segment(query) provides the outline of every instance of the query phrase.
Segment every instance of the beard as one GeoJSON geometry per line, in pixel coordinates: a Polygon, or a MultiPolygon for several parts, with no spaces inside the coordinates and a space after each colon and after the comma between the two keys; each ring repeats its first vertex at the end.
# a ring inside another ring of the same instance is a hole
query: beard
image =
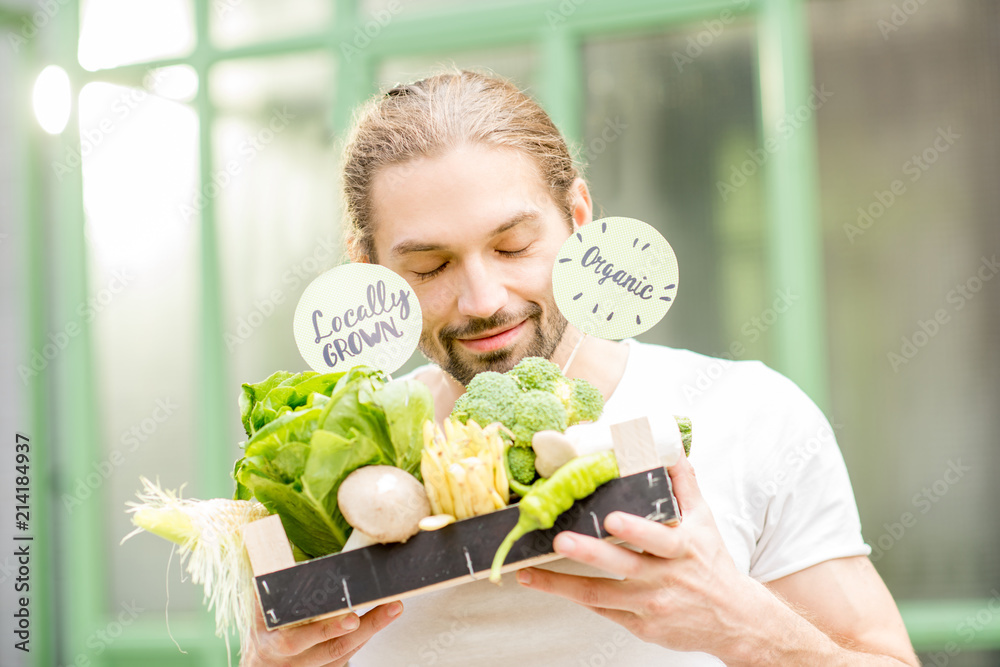
{"type": "Polygon", "coordinates": [[[543,317],[543,308],[535,303],[530,303],[520,312],[501,311],[488,318],[470,320],[463,325],[443,328],[435,338],[430,334],[422,333],[418,345],[422,353],[465,386],[479,373],[484,371],[507,372],[525,357],[534,356],[550,359],[561,340],[567,325],[567,320],[553,303],[549,304],[548,315],[543,317]],[[533,330],[527,343],[500,349],[477,355],[465,350],[455,339],[472,337],[484,332],[510,326],[522,321],[533,330]]]}

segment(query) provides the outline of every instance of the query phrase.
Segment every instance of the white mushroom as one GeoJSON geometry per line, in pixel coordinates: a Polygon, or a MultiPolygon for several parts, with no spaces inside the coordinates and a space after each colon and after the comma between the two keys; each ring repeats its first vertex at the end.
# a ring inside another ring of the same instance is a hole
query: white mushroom
{"type": "Polygon", "coordinates": [[[346,520],[354,529],[343,551],[376,543],[404,542],[419,531],[419,520],[431,514],[430,506],[424,487],[413,475],[393,466],[377,465],[358,468],[343,481],[338,491],[338,505],[346,520]]]}

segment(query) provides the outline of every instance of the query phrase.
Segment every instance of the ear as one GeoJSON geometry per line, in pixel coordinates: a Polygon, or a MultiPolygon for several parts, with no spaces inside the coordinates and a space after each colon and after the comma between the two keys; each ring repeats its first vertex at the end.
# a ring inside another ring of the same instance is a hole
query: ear
{"type": "Polygon", "coordinates": [[[578,177],[574,181],[570,188],[571,192],[571,200],[572,218],[575,229],[589,223],[593,220],[593,205],[588,186],[582,178],[578,177]]]}

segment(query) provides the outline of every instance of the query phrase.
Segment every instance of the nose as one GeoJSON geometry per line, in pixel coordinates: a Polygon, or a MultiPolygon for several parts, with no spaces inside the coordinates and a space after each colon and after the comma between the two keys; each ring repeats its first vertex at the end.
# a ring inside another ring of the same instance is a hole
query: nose
{"type": "Polygon", "coordinates": [[[477,258],[463,262],[458,289],[458,309],[461,315],[471,318],[488,318],[506,306],[509,296],[499,267],[477,258]]]}

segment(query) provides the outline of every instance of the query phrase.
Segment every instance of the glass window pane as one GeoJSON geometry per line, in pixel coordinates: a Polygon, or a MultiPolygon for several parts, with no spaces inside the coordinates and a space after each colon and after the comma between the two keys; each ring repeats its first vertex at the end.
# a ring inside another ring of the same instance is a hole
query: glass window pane
{"type": "MultiPolygon", "coordinates": [[[[139,487],[140,474],[157,480],[170,489],[189,482],[189,495],[198,496],[194,445],[197,441],[197,386],[199,277],[197,216],[186,220],[180,210],[196,190],[198,120],[192,108],[136,89],[101,83],[85,85],[79,97],[82,169],[90,295],[77,314],[92,327],[101,458],[64,485],[83,503],[105,501],[101,514],[106,517],[104,543],[111,600],[133,600],[142,608],[163,609],[165,590],[148,582],[162,581],[171,545],[160,539],[136,539],[121,547],[117,544],[132,528],[123,508],[139,487]],[[115,472],[104,481],[97,473],[110,465],[115,472]],[[102,493],[86,494],[96,484],[102,493]]],[[[171,612],[199,608],[200,596],[193,586],[175,586],[171,596],[171,612]]],[[[78,162],[68,161],[61,169],[80,168],[78,162]]],[[[62,520],[72,520],[72,506],[68,506],[62,520]]]]}
{"type": "Polygon", "coordinates": [[[680,63],[676,54],[684,54],[689,39],[705,29],[701,24],[660,35],[588,41],[585,46],[586,100],[583,143],[579,149],[595,204],[595,218],[610,216],[636,217],[658,228],[671,243],[678,257],[680,276],[678,300],[662,322],[639,339],[729,357],[767,360],[770,356],[766,331],[749,324],[775,299],[765,279],[762,181],[757,174],[734,192],[721,195],[717,182],[728,179],[729,168],[746,158],[746,151],[759,147],[755,62],[756,45],[753,24],[740,21],[729,27],[696,60],[680,63]]]}
{"type": "Polygon", "coordinates": [[[538,58],[535,49],[523,47],[471,51],[433,55],[426,55],[386,59],[378,69],[378,85],[383,88],[421,78],[444,66],[490,71],[513,80],[520,87],[530,87],[537,79],[538,58]]]}
{"type": "MultiPolygon", "coordinates": [[[[452,11],[470,6],[460,0],[361,0],[361,10],[370,16],[377,17],[380,11],[383,15],[403,12],[408,13],[413,13],[433,11],[452,11]]],[[[502,6],[514,4],[525,5],[525,0],[489,0],[477,3],[480,6],[502,6]]],[[[531,0],[540,4],[544,4],[547,0],[531,0]]]]}
{"type": "Polygon", "coordinates": [[[992,598],[1000,582],[1000,528],[989,510],[1000,503],[995,471],[1000,470],[1000,355],[996,354],[1000,317],[1000,283],[994,258],[1000,246],[996,211],[1000,208],[1000,140],[995,129],[1000,110],[1000,69],[998,65],[1000,5],[966,0],[923,6],[911,24],[884,35],[872,27],[890,14],[889,4],[857,1],[811,5],[816,83],[834,93],[817,118],[828,292],[828,315],[834,411],[844,426],[841,440],[856,488],[866,538],[873,548],[872,560],[898,598],[992,598]]]}
{"type": "Polygon", "coordinates": [[[335,3],[329,0],[286,0],[279,2],[272,0],[212,0],[210,11],[210,29],[212,42],[218,47],[227,48],[303,34],[310,34],[322,31],[331,24],[335,3]]]}
{"type": "Polygon", "coordinates": [[[223,325],[232,411],[227,417],[233,444],[245,439],[235,402],[242,382],[258,382],[275,371],[306,369],[293,338],[292,319],[297,302],[309,281],[342,259],[336,150],[329,122],[333,97],[333,70],[331,60],[323,52],[279,58],[225,62],[212,69],[209,89],[219,109],[213,130],[214,187],[205,193],[215,198],[223,287],[223,325]]]}
{"type": "Polygon", "coordinates": [[[192,0],[146,0],[139,2],[132,0],[83,0],[81,4],[80,35],[78,51],[80,65],[89,70],[95,70],[171,57],[183,56],[193,51],[196,42],[192,0]]]}

